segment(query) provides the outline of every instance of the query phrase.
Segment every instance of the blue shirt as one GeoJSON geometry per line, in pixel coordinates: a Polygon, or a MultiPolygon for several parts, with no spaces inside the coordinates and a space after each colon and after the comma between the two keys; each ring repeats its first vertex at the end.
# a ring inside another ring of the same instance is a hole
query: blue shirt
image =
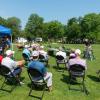
{"type": "Polygon", "coordinates": [[[43,77],[45,75],[47,71],[46,72],[46,68],[44,64],[44,63],[38,61],[38,60],[34,60],[32,61],[28,64],[28,68],[35,68],[42,73],[43,77]]]}
{"type": "Polygon", "coordinates": [[[6,42],[6,46],[7,44],[10,48],[11,45],[11,41],[9,40],[8,40],[6,42]]]}
{"type": "Polygon", "coordinates": [[[23,53],[25,53],[30,59],[30,51],[29,50],[25,48],[23,51],[23,53]]]}

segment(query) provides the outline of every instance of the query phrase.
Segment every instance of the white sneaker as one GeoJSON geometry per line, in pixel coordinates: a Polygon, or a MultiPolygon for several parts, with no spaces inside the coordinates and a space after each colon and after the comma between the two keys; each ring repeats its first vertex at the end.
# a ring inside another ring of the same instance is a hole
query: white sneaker
{"type": "Polygon", "coordinates": [[[21,86],[22,85],[26,83],[20,82],[21,86]]]}

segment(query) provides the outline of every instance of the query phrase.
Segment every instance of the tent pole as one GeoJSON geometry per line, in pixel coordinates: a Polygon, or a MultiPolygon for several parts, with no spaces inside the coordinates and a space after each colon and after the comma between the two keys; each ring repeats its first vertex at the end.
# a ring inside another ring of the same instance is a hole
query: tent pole
{"type": "Polygon", "coordinates": [[[12,38],[12,34],[11,36],[11,48],[13,51],[13,47],[12,38]]]}

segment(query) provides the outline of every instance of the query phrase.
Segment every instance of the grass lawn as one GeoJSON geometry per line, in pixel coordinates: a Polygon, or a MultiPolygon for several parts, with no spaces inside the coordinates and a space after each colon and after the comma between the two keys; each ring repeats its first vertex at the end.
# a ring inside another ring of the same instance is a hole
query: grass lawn
{"type": "MultiPolygon", "coordinates": [[[[91,61],[88,60],[87,63],[88,68],[86,72],[86,75],[85,82],[88,92],[89,90],[89,95],[87,95],[84,93],[80,91],[70,90],[68,88],[68,72],[66,70],[63,72],[58,72],[56,68],[56,64],[55,59],[54,57],[50,57],[49,63],[50,67],[46,69],[51,72],[52,72],[53,76],[53,91],[51,92],[46,91],[44,95],[43,100],[100,100],[100,80],[99,82],[96,73],[97,70],[100,69],[100,53],[99,55],[100,50],[100,46],[99,44],[97,45],[93,45],[94,54],[96,58],[95,60],[91,61]]],[[[26,68],[23,68],[22,76],[23,80],[24,83],[25,81],[25,84],[21,86],[17,86],[11,93],[9,93],[5,91],[0,90],[0,100],[38,100],[36,99],[28,96],[28,95],[30,88],[29,89],[28,85],[30,82],[30,80],[27,73],[26,68]]],[[[66,43],[66,48],[80,48],[82,51],[84,46],[79,44],[73,44],[67,45],[66,43]]],[[[21,55],[21,51],[18,51],[15,46],[14,49],[16,51],[15,56],[16,59],[18,60],[22,58],[21,55]]],[[[41,91],[33,91],[32,93],[35,95],[41,95],[41,91]]],[[[78,88],[80,89],[79,85],[72,85],[72,88],[78,88]]],[[[59,44],[52,44],[54,48],[55,47],[59,47],[61,45],[59,44]]],[[[10,89],[10,86],[8,86],[4,88],[10,89]]],[[[2,80],[1,79],[0,82],[0,86],[2,82],[2,80]]]]}

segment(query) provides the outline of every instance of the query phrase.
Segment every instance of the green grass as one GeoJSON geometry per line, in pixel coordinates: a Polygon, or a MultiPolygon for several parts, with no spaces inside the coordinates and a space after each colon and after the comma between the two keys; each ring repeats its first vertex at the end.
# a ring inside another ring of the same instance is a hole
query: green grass
{"type": "MultiPolygon", "coordinates": [[[[100,46],[100,45],[93,45],[94,54],[96,58],[95,60],[91,61],[88,60],[87,63],[88,68],[86,72],[86,74],[85,83],[87,88],[90,93],[91,94],[87,95],[84,93],[80,91],[70,90],[68,88],[68,83],[67,85],[68,77],[68,72],[66,70],[63,72],[58,72],[56,68],[53,66],[56,66],[55,59],[54,57],[50,57],[49,63],[50,67],[46,69],[48,69],[48,71],[52,72],[53,76],[53,91],[51,92],[46,91],[44,95],[43,100],[100,100],[100,80],[98,83],[97,78],[98,78],[96,74],[96,72],[99,68],[100,70],[100,53],[99,55],[100,49],[99,50],[100,46]]],[[[0,90],[0,100],[33,100],[31,99],[36,100],[38,99],[34,99],[33,98],[28,96],[28,95],[30,88],[28,87],[28,83],[30,83],[30,80],[27,74],[27,72],[25,68],[23,68],[22,76],[24,79],[25,85],[19,86],[16,87],[12,92],[13,93],[10,93],[0,90]]],[[[80,48],[82,51],[84,46],[79,44],[71,44],[69,45],[65,44],[66,48],[80,48]]],[[[21,51],[19,51],[15,48],[13,49],[16,51],[15,56],[16,59],[18,60],[22,58],[21,55],[21,51]]],[[[41,91],[33,91],[32,93],[39,96],[40,94],[41,96],[41,91]]],[[[54,47],[58,47],[62,44],[55,44],[51,45],[54,47]]],[[[79,88],[79,89],[81,88],[77,85],[73,85],[72,88],[79,88]]],[[[2,80],[1,79],[0,82],[0,86],[2,82],[2,80]]],[[[49,44],[45,44],[46,46],[49,44]]],[[[9,88],[11,87],[7,88],[7,89],[11,89],[9,88]]]]}

